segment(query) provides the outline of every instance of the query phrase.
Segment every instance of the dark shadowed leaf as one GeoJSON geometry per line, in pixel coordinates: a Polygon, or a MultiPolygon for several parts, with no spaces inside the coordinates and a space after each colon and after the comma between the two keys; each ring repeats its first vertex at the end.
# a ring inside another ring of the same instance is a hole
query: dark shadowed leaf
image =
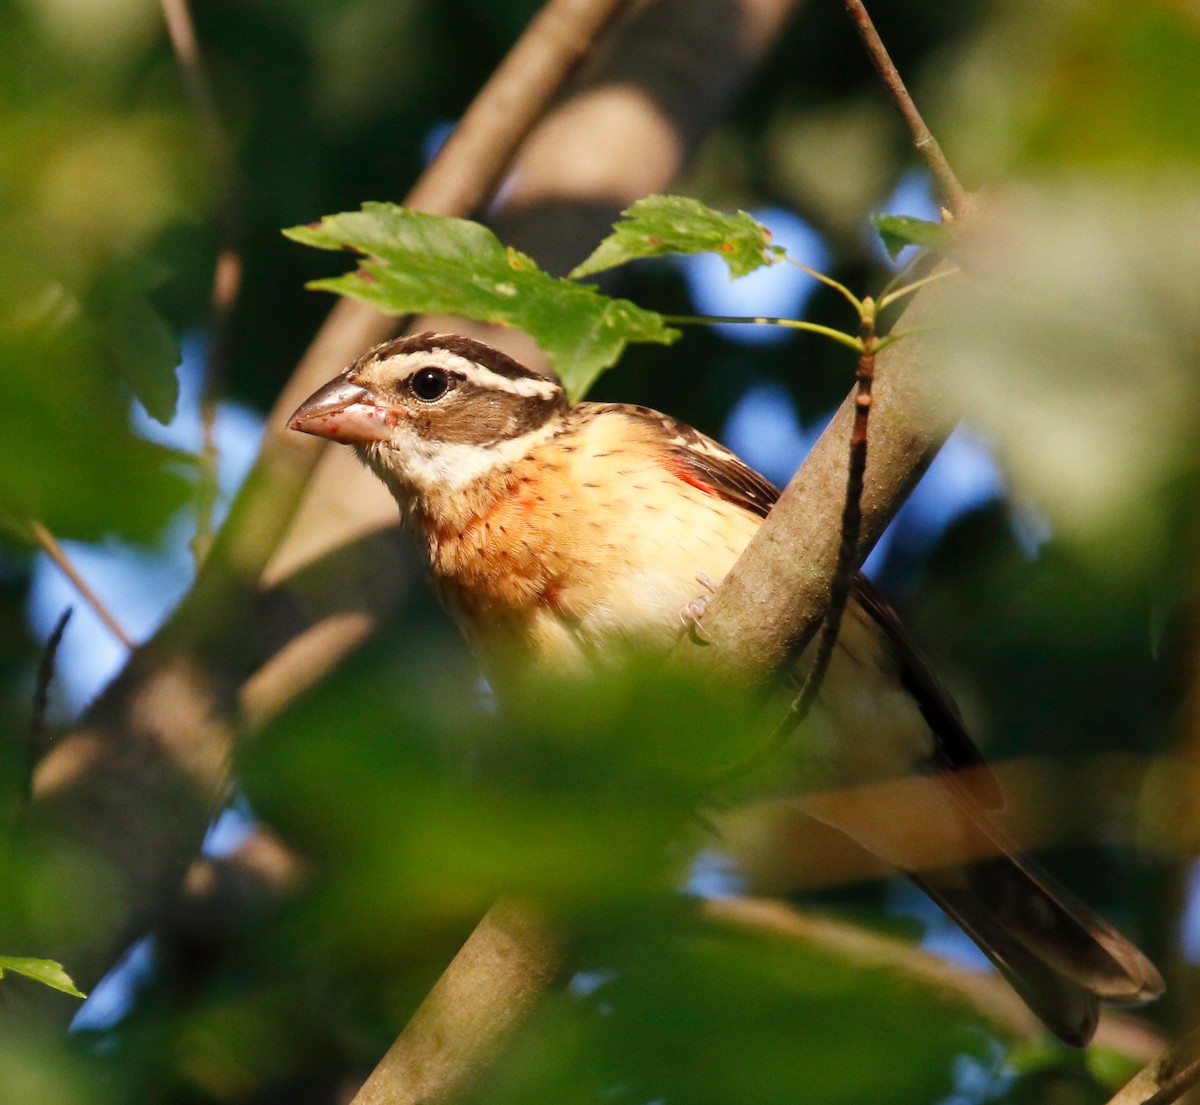
{"type": "Polygon", "coordinates": [[[895,215],[871,215],[871,222],[878,229],[882,242],[890,257],[896,258],[902,250],[909,246],[913,245],[923,248],[938,248],[944,246],[948,229],[942,224],[907,216],[895,215]]]}
{"type": "Polygon", "coordinates": [[[20,532],[25,519],[41,520],[57,537],[94,540],[111,533],[141,542],[156,536],[172,512],[184,503],[188,488],[175,453],[136,437],[129,427],[129,398],[113,386],[110,371],[87,338],[86,327],[75,322],[41,331],[0,334],[0,406],[7,414],[4,433],[0,435],[0,515],[10,518],[8,529],[20,532]]]}
{"type": "Polygon", "coordinates": [[[471,1099],[474,1105],[513,1105],[528,1101],[584,1102],[603,1090],[603,1099],[630,1105],[650,1101],[685,1101],[706,1105],[853,1105],[862,1101],[903,1103],[944,1100],[953,1090],[956,1069],[964,1053],[982,1057],[989,1045],[981,1023],[933,989],[916,987],[900,977],[804,943],[711,926],[698,916],[684,912],[640,922],[641,932],[621,931],[592,946],[580,993],[545,1007],[498,1074],[471,1099]]]}
{"type": "Polygon", "coordinates": [[[125,382],[150,416],[165,425],[173,419],[179,392],[176,369],[180,361],[179,347],[165,321],[147,299],[147,292],[160,282],[163,274],[158,267],[143,261],[112,266],[103,271],[93,285],[87,308],[96,332],[97,352],[108,360],[113,372],[125,382]]]}

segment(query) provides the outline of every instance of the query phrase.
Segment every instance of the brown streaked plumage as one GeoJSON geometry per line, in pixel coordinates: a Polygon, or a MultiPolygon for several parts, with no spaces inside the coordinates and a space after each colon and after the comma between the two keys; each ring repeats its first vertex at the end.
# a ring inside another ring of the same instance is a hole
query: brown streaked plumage
{"type": "MultiPolygon", "coordinates": [[[[775,487],[715,441],[670,417],[644,407],[610,404],[568,406],[561,386],[482,344],[456,335],[421,334],[375,347],[299,408],[289,425],[352,445],[391,490],[425,552],[436,586],[489,671],[500,670],[499,659],[558,670],[593,667],[624,642],[669,646],[702,576],[718,583],[732,566],[779,495],[775,487]]],[[[999,788],[968,735],[953,703],[874,587],[860,577],[847,610],[806,746],[830,787],[850,788],[850,801],[809,804],[828,822],[911,876],[966,930],[1052,1032],[1070,1043],[1085,1045],[1094,1031],[1100,1000],[1133,1005],[1159,995],[1163,981],[1149,961],[1119,933],[1013,849],[987,814],[1004,803],[999,788]],[[872,784],[884,785],[909,778],[922,796],[920,826],[898,824],[894,812],[866,799],[872,784]],[[944,855],[984,857],[940,864],[915,856],[933,840],[944,855]]]]}

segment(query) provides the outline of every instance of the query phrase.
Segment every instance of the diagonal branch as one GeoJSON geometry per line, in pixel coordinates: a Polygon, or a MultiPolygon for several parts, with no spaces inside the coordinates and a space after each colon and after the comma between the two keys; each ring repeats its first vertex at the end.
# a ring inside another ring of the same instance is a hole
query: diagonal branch
{"type": "Polygon", "coordinates": [[[862,0],[845,0],[845,6],[884,85],[911,133],[915,147],[940,185],[948,207],[957,215],[965,214],[970,199],[937,141],[918,110],[876,29],[862,0]]]}
{"type": "Polygon", "coordinates": [[[230,326],[242,279],[242,259],[238,247],[242,223],[241,189],[231,145],[219,115],[209,73],[202,56],[187,0],[160,0],[164,20],[184,85],[200,122],[221,190],[216,221],[216,260],[212,282],[211,311],[201,404],[202,444],[200,458],[200,485],[197,490],[196,530],[191,544],[196,565],[202,564],[212,543],[213,516],[219,493],[215,431],[218,401],[224,387],[230,326]]]}
{"type": "Polygon", "coordinates": [[[34,520],[29,523],[29,529],[37,543],[79,593],[104,625],[126,649],[135,649],[135,643],[106,604],[93,589],[50,531],[40,522],[34,520]]]}
{"type": "MultiPolygon", "coordinates": [[[[858,416],[856,390],[847,397],[740,558],[707,605],[704,617],[705,644],[685,636],[676,648],[677,655],[721,677],[764,678],[801,650],[821,623],[839,557],[846,485],[846,445],[858,416]]],[[[904,341],[886,346],[876,357],[871,410],[871,462],[863,476],[858,562],[865,558],[924,471],[957,419],[934,392],[920,366],[927,349],[919,334],[904,341]]],[[[929,313],[938,291],[935,285],[914,295],[904,315],[906,328],[918,325],[929,313]]]]}
{"type": "Polygon", "coordinates": [[[402,1033],[352,1100],[351,1105],[434,1105],[451,1100],[478,1077],[512,1026],[522,1020],[563,969],[564,957],[559,942],[536,912],[509,900],[496,903],[467,940],[402,1033]]]}
{"type": "Polygon", "coordinates": [[[1182,1099],[1200,1083],[1200,1031],[1193,1030],[1171,1046],[1140,1071],[1109,1101],[1107,1105],[1170,1105],[1182,1099]]]}

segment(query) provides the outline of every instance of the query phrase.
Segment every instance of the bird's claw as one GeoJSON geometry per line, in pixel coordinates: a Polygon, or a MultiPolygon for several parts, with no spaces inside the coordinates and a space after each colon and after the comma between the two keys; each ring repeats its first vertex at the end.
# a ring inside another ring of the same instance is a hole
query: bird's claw
{"type": "Polygon", "coordinates": [[[709,638],[701,623],[701,619],[716,588],[714,582],[701,572],[695,578],[710,594],[695,597],[687,602],[680,612],[680,617],[684,627],[695,639],[704,644],[711,643],[709,638]]]}

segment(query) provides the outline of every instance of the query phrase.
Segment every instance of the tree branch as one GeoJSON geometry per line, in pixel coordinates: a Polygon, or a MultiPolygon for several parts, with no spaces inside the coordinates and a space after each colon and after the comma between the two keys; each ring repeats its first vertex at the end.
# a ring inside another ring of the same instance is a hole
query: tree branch
{"type": "MultiPolygon", "coordinates": [[[[806,913],[779,901],[735,896],[706,901],[702,908],[705,917],[722,926],[817,947],[866,968],[884,968],[901,975],[907,984],[942,993],[949,999],[968,1008],[1000,1035],[1012,1041],[1044,1039],[1045,1029],[1007,983],[996,974],[964,970],[907,942],[824,916],[806,913]]],[[[1105,1011],[1094,1042],[1135,1060],[1148,1060],[1159,1053],[1163,1038],[1135,1016],[1105,1011]]],[[[1135,1105],[1134,1099],[1114,1101],[1109,1105],[1135,1105]]]]}
{"type": "Polygon", "coordinates": [[[845,0],[845,6],[884,85],[909,129],[916,149],[939,183],[949,209],[958,216],[966,213],[970,198],[951,167],[940,146],[919,112],[861,0],[845,0]]]}
{"type": "Polygon", "coordinates": [[[1193,1031],[1178,1041],[1151,1062],[1110,1099],[1107,1105],[1170,1105],[1180,1099],[1200,1082],[1200,1031],[1193,1031]]]}
{"type": "MultiPolygon", "coordinates": [[[[759,680],[780,669],[789,657],[798,654],[817,629],[826,606],[839,555],[846,483],[846,448],[857,414],[856,392],[850,393],[740,558],[706,607],[704,618],[705,643],[688,636],[681,639],[675,654],[718,676],[759,680]]],[[[864,474],[858,563],[864,559],[916,483],[956,421],[956,416],[932,390],[920,367],[925,344],[917,334],[878,352],[872,394],[871,460],[864,474]]],[[[936,285],[914,295],[904,315],[906,327],[916,325],[929,313],[930,296],[936,296],[936,285]]]]}
{"type": "Polygon", "coordinates": [[[404,1030],[354,1098],[350,1105],[436,1105],[454,1099],[478,1077],[512,1030],[526,1018],[542,992],[557,979],[565,963],[561,947],[537,913],[517,903],[504,900],[494,905],[465,943],[404,1030]]]}
{"type": "Polygon", "coordinates": [[[135,643],[111,611],[75,566],[58,541],[41,522],[34,520],[29,523],[29,528],[36,542],[74,587],[104,625],[126,649],[135,649],[135,643]]]}

